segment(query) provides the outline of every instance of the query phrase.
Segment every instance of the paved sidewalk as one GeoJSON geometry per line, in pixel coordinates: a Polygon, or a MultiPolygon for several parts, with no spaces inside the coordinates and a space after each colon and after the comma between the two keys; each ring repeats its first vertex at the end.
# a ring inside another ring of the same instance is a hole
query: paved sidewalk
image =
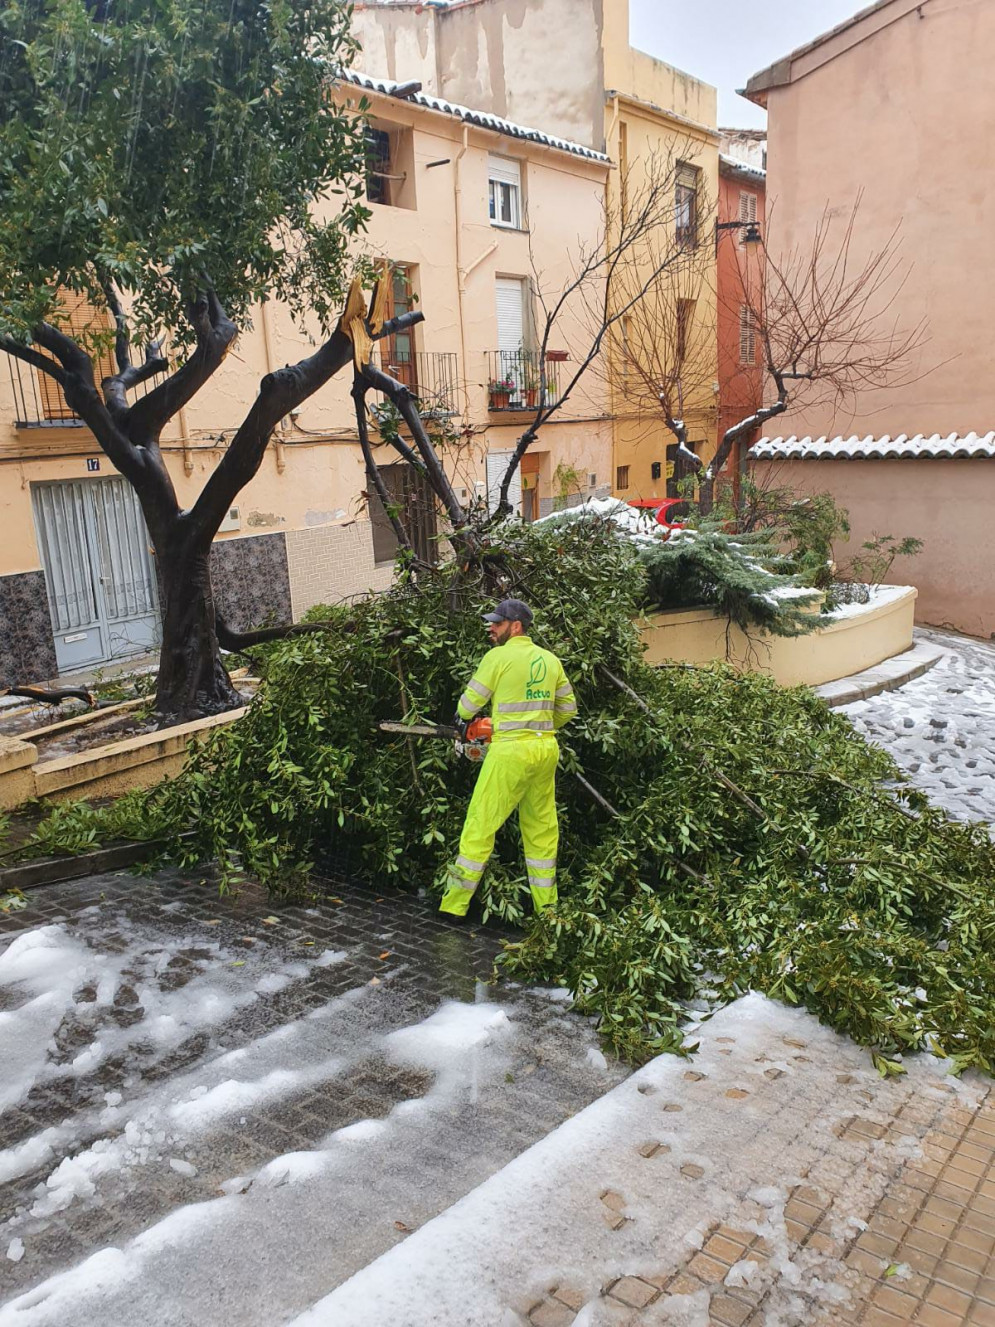
{"type": "Polygon", "coordinates": [[[605,1063],[589,1020],[566,1014],[562,997],[489,984],[500,940],[495,933],[440,921],[429,902],[391,891],[383,897],[340,878],[314,907],[281,907],[256,888],[222,900],[214,886],[165,871],[152,879],[110,875],[34,891],[27,910],[0,917],[0,1302],[0,1323],[114,1324],[276,1327],[440,1212],[626,1075],[627,1069],[605,1063]]]}
{"type": "Polygon", "coordinates": [[[507,1327],[658,1327],[808,1327],[826,1322],[885,1327],[914,1322],[929,1327],[992,1323],[995,1312],[995,1283],[989,1270],[995,1239],[995,1111],[987,1105],[988,1083],[950,1081],[939,1062],[917,1056],[906,1077],[884,1081],[871,1069],[867,1054],[800,1012],[751,995],[720,1012],[701,1029],[701,1050],[692,1063],[661,1056],[293,1322],[293,1327],[452,1327],[492,1323],[507,1327]]]}
{"type": "Polygon", "coordinates": [[[859,730],[872,741],[884,746],[916,785],[953,818],[995,822],[995,645],[941,631],[919,630],[916,642],[941,651],[942,658],[930,671],[894,692],[884,692],[844,708],[859,730]]]}

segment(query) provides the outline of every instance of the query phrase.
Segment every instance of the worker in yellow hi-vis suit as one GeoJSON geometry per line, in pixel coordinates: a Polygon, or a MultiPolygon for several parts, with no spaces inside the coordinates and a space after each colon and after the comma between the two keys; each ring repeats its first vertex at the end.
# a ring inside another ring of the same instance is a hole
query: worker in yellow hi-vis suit
{"type": "Polygon", "coordinates": [[[493,735],[475,787],[460,840],[458,855],[451,868],[440,910],[463,917],[492,852],[497,831],[517,807],[534,907],[540,910],[556,902],[556,861],[559,834],[555,801],[555,775],[559,754],[555,733],[575,715],[577,707],[572,687],[557,656],[535,645],[527,634],[534,614],[521,600],[507,599],[485,616],[493,648],[487,652],[459,700],[458,718],[464,725],[490,702],[493,735]]]}

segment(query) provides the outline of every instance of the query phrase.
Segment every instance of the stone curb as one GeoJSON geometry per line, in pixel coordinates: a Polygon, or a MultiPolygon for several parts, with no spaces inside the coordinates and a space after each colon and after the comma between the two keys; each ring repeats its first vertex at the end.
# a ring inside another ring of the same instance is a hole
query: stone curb
{"type": "Polygon", "coordinates": [[[910,649],[860,673],[815,687],[814,691],[832,708],[843,706],[878,694],[884,691],[897,689],[933,668],[944,656],[943,650],[922,642],[917,642],[910,649]]]}
{"type": "Polygon", "coordinates": [[[164,847],[162,839],[153,841],[120,843],[76,856],[30,860],[0,870],[0,895],[15,890],[23,892],[30,889],[127,868],[148,860],[164,847]]]}

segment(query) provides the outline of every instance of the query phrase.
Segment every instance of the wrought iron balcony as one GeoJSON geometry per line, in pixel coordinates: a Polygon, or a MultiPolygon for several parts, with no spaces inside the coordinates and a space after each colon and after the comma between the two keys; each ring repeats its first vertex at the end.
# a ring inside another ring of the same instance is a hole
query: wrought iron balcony
{"type": "Polygon", "coordinates": [[[443,415],[459,414],[458,393],[458,360],[455,353],[443,352],[413,352],[381,343],[375,347],[375,360],[384,371],[410,389],[418,398],[422,412],[443,415]]]}
{"type": "MultiPolygon", "coordinates": [[[[84,422],[69,406],[58,382],[42,370],[11,355],[5,354],[15,407],[15,427],[24,429],[47,428],[67,428],[84,427],[84,422]]],[[[94,376],[99,386],[100,378],[114,373],[114,367],[106,357],[100,357],[94,365],[94,376]]],[[[155,386],[161,375],[157,375],[129,390],[131,398],[145,395],[155,386]]]]}
{"type": "Polygon", "coordinates": [[[564,357],[557,352],[548,352],[544,359],[540,352],[523,350],[511,351],[488,351],[488,408],[492,411],[512,410],[517,411],[534,409],[539,405],[541,389],[545,387],[545,405],[553,404],[560,396],[560,364],[564,357]]]}

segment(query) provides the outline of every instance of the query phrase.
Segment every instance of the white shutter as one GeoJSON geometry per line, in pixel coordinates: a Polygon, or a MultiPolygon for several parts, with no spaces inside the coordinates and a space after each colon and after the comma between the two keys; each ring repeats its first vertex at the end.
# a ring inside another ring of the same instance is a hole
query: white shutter
{"type": "Polygon", "coordinates": [[[488,178],[512,185],[520,189],[521,185],[521,166],[517,160],[493,156],[488,156],[488,178]]]}
{"type": "Polygon", "coordinates": [[[497,335],[497,349],[501,351],[517,353],[522,349],[524,337],[524,304],[522,280],[498,277],[496,281],[497,335]]]}
{"type": "Polygon", "coordinates": [[[744,365],[756,363],[756,330],[755,321],[749,305],[742,305],[740,311],[740,363],[744,365]]]}
{"type": "MultiPolygon", "coordinates": [[[[487,504],[489,513],[493,513],[499,502],[501,482],[513,453],[509,450],[486,453],[487,504]]],[[[522,496],[521,471],[519,465],[509,487],[509,500],[516,516],[521,516],[522,496]]]]}

